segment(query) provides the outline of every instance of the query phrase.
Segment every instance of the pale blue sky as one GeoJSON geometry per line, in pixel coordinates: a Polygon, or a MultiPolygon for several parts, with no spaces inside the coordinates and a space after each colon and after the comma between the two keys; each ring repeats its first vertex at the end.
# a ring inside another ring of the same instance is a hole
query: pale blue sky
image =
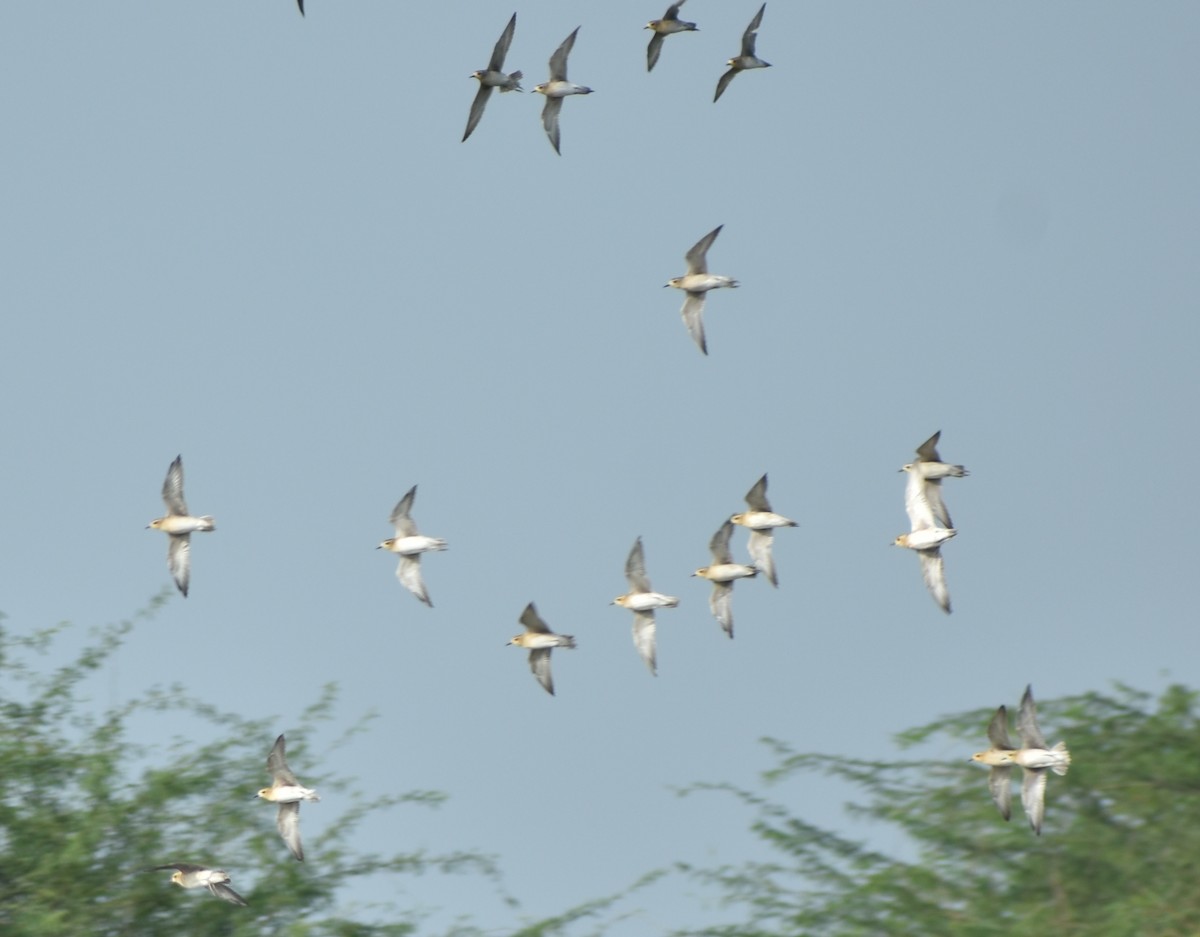
{"type": "MultiPolygon", "coordinates": [[[[768,3],[757,51],[775,67],[739,76],[716,106],[712,90],[759,4],[690,0],[683,12],[701,31],[667,39],[656,71],[645,73],[646,23],[667,5],[536,0],[521,6],[508,63],[533,88],[558,42],[581,24],[569,75],[597,92],[563,103],[561,159],[540,128],[540,95],[494,95],[472,139],[459,143],[476,83],[512,5],[311,0],[303,20],[290,0],[7,4],[0,16],[0,279],[4,332],[0,606],[18,631],[65,619],[88,625],[125,617],[168,582],[163,536],[148,530],[168,462],[183,453],[190,508],[217,516],[218,532],[194,538],[192,592],[133,633],[111,680],[120,699],[171,681],[321,747],[336,733],[295,724],[324,681],[340,682],[344,723],[373,708],[381,715],[342,764],[321,766],[388,789],[443,788],[452,799],[438,812],[399,809],[362,843],[495,852],[523,909],[514,915],[474,880],[406,879],[352,896],[468,914],[497,930],[621,888],[645,870],[674,861],[726,863],[761,854],[742,811],[717,797],[675,798],[670,787],[700,780],[751,783],[771,763],[756,739],[775,734],[801,750],[888,756],[893,733],[951,711],[1015,702],[1027,681],[1045,699],[1125,681],[1144,688],[1198,680],[1195,601],[1200,187],[1196,96],[1200,9],[1193,3],[768,3]],[[739,582],[732,643],[708,614],[708,586],[688,573],[708,562],[707,539],[765,470],[774,507],[802,523],[775,538],[781,587],[739,582]],[[944,489],[961,534],[944,549],[955,615],[943,617],[924,591],[915,557],[887,546],[906,526],[900,465],[939,427],[943,455],[973,472],[944,489]],[[629,614],[605,604],[624,590],[623,561],[641,534],[653,585],[683,600],[660,616],[660,678],[647,675],[629,640],[629,614]],[[394,502],[414,483],[420,528],[452,545],[422,564],[436,609],[425,609],[394,580],[394,558],[375,552],[394,502]],[[709,297],[707,359],[690,342],[665,279],[683,273],[683,252],[719,223],[710,269],[743,282],[709,297]],[[557,699],[542,693],[508,639],[531,598],[554,629],[577,636],[578,650],[554,654],[557,699]]],[[[731,916],[691,884],[672,880],[642,895],[614,935],[650,934],[731,916]]],[[[804,788],[775,791],[814,822],[840,824],[848,789],[815,778],[804,788]]],[[[339,815],[330,797],[304,815],[309,844],[339,815]]]]}

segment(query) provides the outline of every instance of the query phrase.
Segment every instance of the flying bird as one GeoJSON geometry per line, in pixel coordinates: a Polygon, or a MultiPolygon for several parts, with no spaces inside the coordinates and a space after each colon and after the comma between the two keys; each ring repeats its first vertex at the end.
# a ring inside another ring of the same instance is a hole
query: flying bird
{"type": "Polygon", "coordinates": [[[629,592],[614,599],[611,603],[630,610],[635,614],[632,629],[633,643],[652,674],[656,676],[656,625],[654,612],[655,608],[676,607],[679,602],[678,598],[653,591],[646,573],[642,539],[638,537],[630,551],[625,566],[625,573],[629,586],[629,592]]]}
{"type": "Polygon", "coordinates": [[[1036,707],[1032,694],[1031,685],[1027,685],[1021,701],[1017,722],[1017,730],[1021,744],[1015,749],[1007,737],[1005,707],[1001,706],[989,725],[988,734],[992,749],[972,755],[974,761],[990,765],[989,790],[1006,821],[1010,816],[1008,783],[1012,765],[1019,765],[1023,770],[1021,797],[1023,809],[1035,834],[1040,835],[1044,819],[1047,769],[1061,776],[1067,774],[1071,761],[1070,754],[1062,740],[1052,747],[1047,746],[1036,720],[1036,707]]]}
{"type": "Polygon", "coordinates": [[[935,448],[940,435],[940,430],[918,448],[918,461],[904,466],[901,470],[908,474],[905,492],[905,506],[910,522],[910,532],[897,537],[893,544],[914,550],[918,553],[925,585],[935,601],[948,615],[951,611],[950,599],[945,579],[944,563],[941,553],[940,545],[957,534],[941,496],[941,481],[942,477],[966,475],[966,469],[941,462],[935,448]]]}
{"type": "Polygon", "coordinates": [[[726,64],[730,69],[723,74],[719,80],[714,97],[714,103],[721,97],[728,85],[739,72],[750,69],[771,67],[769,63],[757,57],[755,51],[757,30],[761,24],[766,4],[765,2],[751,21],[744,33],[742,38],[740,55],[729,59],[726,64]]]}
{"type": "Polygon", "coordinates": [[[729,277],[709,274],[707,264],[707,252],[724,226],[720,225],[696,243],[686,254],[687,272],[684,276],[671,279],[664,285],[682,290],[687,294],[680,313],[688,330],[702,352],[707,355],[707,350],[702,317],[707,291],[719,288],[735,288],[739,286],[738,281],[729,277]]]}
{"type": "Polygon", "coordinates": [[[773,512],[767,499],[767,477],[765,473],[744,496],[750,511],[731,515],[732,523],[748,528],[750,532],[748,549],[756,567],[763,573],[772,585],[777,587],[778,583],[772,553],[773,529],[780,527],[797,527],[797,522],[773,512]]]}
{"type": "Polygon", "coordinates": [[[917,474],[929,483],[924,490],[937,525],[946,528],[954,527],[944,503],[941,492],[941,480],[947,477],[963,477],[970,474],[963,466],[945,463],[941,460],[936,447],[940,437],[940,429],[917,448],[916,452],[918,457],[916,461],[902,466],[901,471],[917,474]]]}
{"type": "Polygon", "coordinates": [[[475,71],[469,76],[478,80],[480,84],[472,103],[466,128],[462,139],[463,143],[469,137],[479,122],[493,89],[498,88],[503,93],[511,91],[523,91],[519,83],[524,74],[519,70],[507,75],[503,71],[504,62],[514,35],[516,19],[515,12],[497,41],[486,69],[475,71]]]}
{"type": "Polygon", "coordinates": [[[204,887],[213,895],[237,906],[246,906],[247,902],[230,886],[230,877],[225,871],[191,863],[170,863],[143,870],[152,871],[175,869],[170,880],[185,889],[204,887]]]}
{"type": "Polygon", "coordinates": [[[385,549],[400,556],[396,574],[402,585],[421,601],[432,608],[432,604],[422,579],[420,567],[420,553],[445,550],[448,544],[445,540],[421,535],[411,516],[411,511],[417,488],[415,484],[396,505],[389,519],[395,530],[397,537],[382,541],[376,549],[385,549]]]}
{"type": "Polygon", "coordinates": [[[514,636],[507,644],[530,649],[529,663],[532,673],[545,690],[551,695],[555,694],[550,664],[551,650],[556,647],[576,648],[574,636],[553,633],[537,613],[534,603],[530,602],[522,613],[519,620],[526,630],[522,633],[514,636]]]}
{"type": "Polygon", "coordinates": [[[300,12],[303,17],[304,15],[304,0],[297,0],[297,4],[300,12]]]}
{"type": "Polygon", "coordinates": [[[147,525],[147,529],[161,530],[169,535],[167,560],[169,571],[182,595],[187,598],[190,576],[190,534],[194,532],[207,532],[215,529],[214,517],[208,515],[197,517],[190,516],[184,499],[183,488],[184,482],[181,455],[170,464],[162,489],[162,497],[167,509],[166,516],[153,520],[147,525]]]}
{"type": "Polygon", "coordinates": [[[651,20],[644,28],[654,30],[647,48],[647,71],[652,71],[660,56],[663,42],[667,35],[685,31],[698,31],[695,23],[678,20],[678,13],[686,0],[679,0],[668,7],[662,19],[651,20]]]}
{"type": "Polygon", "coordinates": [[[282,733],[276,740],[268,756],[267,769],[272,778],[272,785],[257,791],[255,796],[279,805],[276,819],[277,831],[295,858],[300,861],[304,859],[299,830],[299,810],[301,801],[315,802],[320,800],[316,791],[301,785],[286,763],[285,754],[285,737],[282,733]]]}
{"type": "Polygon", "coordinates": [[[917,552],[920,561],[923,579],[930,594],[938,605],[947,614],[951,613],[950,599],[945,579],[944,564],[940,549],[942,543],[956,535],[957,531],[952,528],[943,528],[935,524],[925,491],[927,484],[919,475],[910,474],[906,488],[905,503],[911,526],[910,532],[896,537],[894,545],[908,548],[917,552]]]}
{"type": "Polygon", "coordinates": [[[1024,769],[1021,796],[1023,806],[1031,827],[1038,836],[1041,832],[1045,811],[1044,800],[1048,769],[1061,776],[1066,775],[1071,762],[1070,754],[1064,742],[1060,741],[1052,748],[1048,747],[1036,721],[1036,708],[1032,694],[1031,685],[1027,685],[1021,701],[1017,722],[1017,731],[1020,738],[1021,747],[1013,756],[1013,760],[1024,769]]]}
{"type": "Polygon", "coordinates": [[[710,610],[729,637],[733,639],[733,623],[731,601],[733,584],[736,579],[755,577],[759,571],[757,567],[734,563],[729,545],[734,523],[728,519],[711,538],[710,549],[714,558],[713,565],[697,569],[692,575],[709,580],[713,586],[710,598],[710,610]]]}
{"type": "Polygon", "coordinates": [[[593,93],[593,89],[570,82],[567,78],[567,60],[580,27],[577,28],[564,40],[548,61],[550,74],[548,82],[535,86],[533,92],[546,95],[542,115],[543,126],[556,153],[561,156],[559,119],[563,98],[570,95],[593,93]]]}
{"type": "Polygon", "coordinates": [[[1004,819],[1008,821],[1011,815],[1011,792],[1010,777],[1016,751],[1009,738],[1007,727],[1007,708],[1001,704],[990,721],[987,730],[987,736],[991,746],[988,750],[972,754],[972,761],[990,766],[988,781],[988,788],[993,800],[1004,819]]]}

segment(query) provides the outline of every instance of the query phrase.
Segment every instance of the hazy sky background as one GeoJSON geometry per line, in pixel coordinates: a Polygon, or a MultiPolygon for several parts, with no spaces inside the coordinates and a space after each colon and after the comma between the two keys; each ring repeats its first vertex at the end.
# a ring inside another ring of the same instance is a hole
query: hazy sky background
{"type": "MultiPolygon", "coordinates": [[[[106,679],[116,701],[172,681],[246,716],[269,716],[314,754],[368,709],[380,713],[368,734],[303,780],[351,774],[384,790],[445,789],[452,799],[439,811],[400,807],[362,836],[362,848],[473,848],[497,854],[521,909],[512,912],[474,878],[387,879],[346,897],[468,916],[498,931],[623,887],[643,872],[675,860],[716,864],[762,855],[742,808],[716,795],[677,799],[671,788],[702,780],[752,784],[771,760],[756,739],[774,734],[802,750],[889,757],[894,733],[952,711],[1016,702],[1027,681],[1043,699],[1106,687],[1115,678],[1152,691],[1175,679],[1196,686],[1197,465],[1200,9],[1195,3],[768,3],[757,52],[775,67],[739,75],[717,105],[711,94],[758,2],[691,0],[682,11],[701,31],[668,38],[654,73],[645,73],[646,24],[667,2],[526,2],[505,68],[544,82],[549,54],[581,23],[568,75],[596,92],[564,101],[560,159],[540,128],[540,95],[495,94],[471,140],[459,143],[476,83],[512,5],[309,0],[305,19],[290,0],[118,3],[8,3],[0,13],[0,289],[4,313],[0,607],[18,633],[63,619],[85,625],[125,618],[169,582],[163,535],[149,530],[168,462],[183,453],[190,509],[216,515],[218,531],[193,538],[192,590],[133,633],[106,679]],[[780,586],[739,581],[734,592],[736,640],[728,641],[708,612],[707,540],[765,470],[774,507],[802,524],[775,537],[780,586]],[[916,556],[888,545],[907,525],[899,466],[939,427],[944,457],[972,471],[943,489],[960,535],[943,550],[955,614],[944,617],[923,589],[916,556]],[[683,600],[659,615],[659,678],[647,674],[630,641],[630,614],[605,604],[624,591],[623,562],[641,534],[653,586],[683,600]],[[375,551],[394,503],[414,483],[420,529],[451,544],[422,562],[433,610],[399,587],[394,557],[375,551]],[[683,252],[720,223],[709,266],[743,285],[709,295],[707,359],[690,342],[666,279],[684,273],[683,252]],[[579,647],[553,655],[558,697],[546,696],[509,640],[528,601],[579,647]],[[307,727],[295,721],[326,680],[340,683],[339,725],[307,727]]],[[[658,933],[730,916],[694,885],[673,879],[641,895],[613,935],[658,933]]],[[[848,788],[816,777],[772,792],[815,822],[843,826],[848,788]]],[[[340,806],[329,797],[303,814],[311,864],[340,806]]],[[[257,764],[244,779],[248,794],[266,782],[257,764]]],[[[1046,841],[1054,836],[1054,786],[1049,786],[1046,841]]],[[[933,752],[972,771],[966,751],[933,752]]],[[[161,739],[196,728],[163,723],[161,739]]]]}

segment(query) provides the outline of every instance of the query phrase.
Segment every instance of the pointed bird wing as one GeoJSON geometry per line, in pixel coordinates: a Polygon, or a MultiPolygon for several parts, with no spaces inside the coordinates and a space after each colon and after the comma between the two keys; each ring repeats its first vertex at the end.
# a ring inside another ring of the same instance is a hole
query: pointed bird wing
{"type": "Polygon", "coordinates": [[[940,462],[941,460],[936,448],[938,442],[940,437],[940,429],[917,448],[916,452],[919,461],[934,462],[940,462]]]}
{"type": "Polygon", "coordinates": [[[743,35],[741,46],[741,52],[742,56],[755,57],[756,33],[761,24],[766,5],[765,1],[755,16],[751,21],[743,35]]]}
{"type": "Polygon", "coordinates": [[[685,258],[687,265],[687,274],[703,274],[708,272],[706,257],[706,253],[723,228],[723,223],[704,236],[686,253],[685,258]]]}
{"type": "Polygon", "coordinates": [[[1008,736],[1007,725],[1007,711],[1005,706],[1000,706],[990,721],[987,730],[987,736],[993,748],[997,750],[1015,750],[1008,736]]]}
{"type": "Polygon", "coordinates": [[[536,610],[534,603],[530,602],[519,618],[519,622],[530,632],[549,634],[553,633],[546,623],[541,619],[536,610]]]}
{"type": "Polygon", "coordinates": [[[662,46],[664,39],[663,35],[657,32],[653,32],[647,48],[647,71],[652,71],[660,56],[662,46]]]}
{"type": "Polygon", "coordinates": [[[185,598],[187,597],[190,577],[190,534],[170,534],[168,540],[168,567],[175,583],[185,598]]]}
{"type": "Polygon", "coordinates": [[[530,651],[529,662],[531,670],[537,680],[550,695],[554,695],[554,686],[551,671],[551,648],[535,648],[530,651]]]}
{"type": "Polygon", "coordinates": [[[402,585],[422,602],[432,608],[432,603],[429,597],[421,575],[420,557],[419,554],[411,556],[405,555],[400,556],[396,572],[396,576],[402,585]]]}
{"type": "Polygon", "coordinates": [[[496,43],[488,64],[488,70],[497,72],[501,71],[515,32],[516,14],[515,11],[510,20],[496,43]]]}
{"type": "Polygon", "coordinates": [[[940,608],[947,614],[951,613],[950,599],[946,585],[943,560],[939,546],[929,549],[916,551],[919,556],[923,578],[928,591],[940,608]]]}
{"type": "Polygon", "coordinates": [[[652,591],[645,569],[644,550],[640,536],[630,550],[625,567],[625,574],[632,593],[644,593],[652,591]]]}
{"type": "Polygon", "coordinates": [[[937,525],[946,528],[953,528],[953,524],[943,499],[942,492],[942,480],[936,479],[924,479],[924,496],[934,519],[937,525]]]}
{"type": "Polygon", "coordinates": [[[988,788],[993,800],[1004,819],[1008,821],[1011,816],[1011,765],[1006,765],[991,766],[988,778],[988,788]]]}
{"type": "Polygon", "coordinates": [[[239,906],[247,906],[247,902],[235,891],[226,883],[213,882],[208,884],[208,890],[214,895],[232,904],[239,906]]]}
{"type": "Polygon", "coordinates": [[[772,512],[766,495],[768,482],[767,477],[765,473],[752,487],[745,496],[745,500],[752,511],[759,512],[772,512]]]}
{"type": "Polygon", "coordinates": [[[706,341],[702,316],[705,305],[706,292],[686,292],[684,303],[681,309],[681,315],[689,333],[702,352],[707,355],[706,341]]]}
{"type": "Polygon", "coordinates": [[[277,831],[295,858],[300,861],[305,860],[299,834],[299,802],[280,803],[276,819],[277,831]]]}
{"type": "Polygon", "coordinates": [[[720,78],[717,85],[713,101],[716,102],[721,97],[728,85],[738,73],[741,69],[735,66],[730,68],[720,78]]]}
{"type": "Polygon", "coordinates": [[[1033,748],[1044,749],[1048,748],[1036,720],[1036,707],[1032,694],[1031,685],[1028,685],[1022,697],[1017,722],[1017,730],[1023,748],[1033,748]]]}
{"type": "Polygon", "coordinates": [[[716,565],[728,564],[733,562],[729,544],[733,529],[732,521],[726,520],[710,540],[709,546],[716,565]]]}
{"type": "Polygon", "coordinates": [[[481,82],[472,103],[465,131],[460,142],[465,142],[479,123],[493,88],[481,82]]]}
{"type": "Polygon", "coordinates": [[[1044,817],[1044,797],[1047,778],[1046,769],[1034,769],[1024,768],[1021,796],[1024,809],[1032,829],[1040,836],[1044,817]]]}
{"type": "Polygon", "coordinates": [[[577,28],[563,41],[550,58],[549,63],[550,81],[567,81],[567,60],[573,46],[580,27],[577,28]]]}
{"type": "Polygon", "coordinates": [[[733,623],[731,599],[732,595],[732,582],[718,582],[714,581],[712,592],[710,596],[710,611],[730,638],[733,639],[733,623]]]}
{"type": "Polygon", "coordinates": [[[751,530],[748,543],[748,550],[755,566],[764,574],[773,586],[778,586],[777,577],[772,552],[773,534],[772,529],[768,528],[763,530],[751,530]]]}
{"type": "Polygon", "coordinates": [[[298,781],[286,763],[285,750],[286,745],[285,735],[281,734],[277,738],[268,756],[267,763],[267,768],[275,786],[298,786],[298,781]]]}
{"type": "Polygon", "coordinates": [[[395,506],[389,520],[396,530],[397,537],[403,537],[414,536],[418,534],[418,530],[410,515],[416,492],[418,486],[414,485],[395,506]]]}
{"type": "Polygon", "coordinates": [[[915,468],[909,471],[905,491],[905,509],[910,521],[910,530],[915,531],[938,526],[933,503],[929,496],[930,486],[928,480],[923,478],[915,468]]]}
{"type": "Polygon", "coordinates": [[[656,664],[656,623],[653,611],[634,612],[634,619],[632,629],[633,642],[639,654],[647,665],[652,675],[657,675],[656,664]]]}
{"type": "Polygon", "coordinates": [[[176,457],[170,465],[162,487],[162,497],[169,515],[187,516],[188,512],[183,492],[184,481],[181,455],[176,457]]]}
{"type": "Polygon", "coordinates": [[[561,155],[559,117],[563,101],[562,97],[553,97],[547,96],[543,108],[542,117],[544,129],[557,154],[561,155]]]}

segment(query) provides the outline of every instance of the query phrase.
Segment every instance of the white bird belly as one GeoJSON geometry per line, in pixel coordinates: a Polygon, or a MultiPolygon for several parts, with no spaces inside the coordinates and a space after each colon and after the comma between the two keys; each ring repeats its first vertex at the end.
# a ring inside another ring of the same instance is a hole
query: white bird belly
{"type": "Polygon", "coordinates": [[[654,592],[631,594],[625,597],[624,607],[634,611],[646,611],[663,607],[676,607],[680,600],[676,597],[654,592]]]}
{"type": "Polygon", "coordinates": [[[196,517],[180,515],[171,515],[161,519],[157,528],[171,534],[185,534],[200,531],[209,531],[214,529],[213,517],[196,517]]]}
{"type": "Polygon", "coordinates": [[[905,546],[914,550],[930,549],[937,546],[956,535],[957,531],[953,529],[941,528],[922,528],[907,535],[905,546]]]}
{"type": "Polygon", "coordinates": [[[928,480],[939,479],[950,477],[961,477],[967,474],[963,466],[939,462],[916,462],[915,467],[917,474],[928,480]]]}
{"type": "Polygon", "coordinates": [[[689,274],[679,279],[679,288],[692,293],[709,291],[713,289],[733,286],[735,282],[731,277],[707,274],[689,274]]]}
{"type": "Polygon", "coordinates": [[[546,84],[543,93],[546,97],[559,98],[572,95],[591,93],[592,89],[566,81],[551,81],[546,84]]]}
{"type": "Polygon", "coordinates": [[[442,550],[446,548],[446,541],[436,538],[420,535],[398,538],[393,540],[389,549],[392,552],[404,555],[413,555],[429,551],[442,550]]]}
{"type": "Polygon", "coordinates": [[[751,529],[759,530],[782,527],[797,526],[795,522],[781,515],[771,512],[746,512],[738,515],[738,519],[733,522],[751,529]]]}
{"type": "Polygon", "coordinates": [[[319,800],[314,790],[298,785],[282,785],[271,789],[271,800],[275,803],[292,803],[302,801],[310,801],[319,800]]]}
{"type": "Polygon", "coordinates": [[[557,634],[547,634],[535,632],[530,632],[525,635],[523,641],[522,646],[531,649],[550,648],[567,645],[567,641],[564,640],[565,636],[557,634]]]}
{"type": "Polygon", "coordinates": [[[711,581],[722,582],[732,581],[741,578],[754,577],[758,571],[756,567],[739,564],[721,564],[708,567],[705,577],[711,581]]]}
{"type": "Polygon", "coordinates": [[[1049,768],[1059,768],[1070,764],[1070,756],[1065,750],[1054,748],[1056,749],[1022,749],[1014,753],[1013,760],[1022,767],[1034,769],[1049,768]]]}

